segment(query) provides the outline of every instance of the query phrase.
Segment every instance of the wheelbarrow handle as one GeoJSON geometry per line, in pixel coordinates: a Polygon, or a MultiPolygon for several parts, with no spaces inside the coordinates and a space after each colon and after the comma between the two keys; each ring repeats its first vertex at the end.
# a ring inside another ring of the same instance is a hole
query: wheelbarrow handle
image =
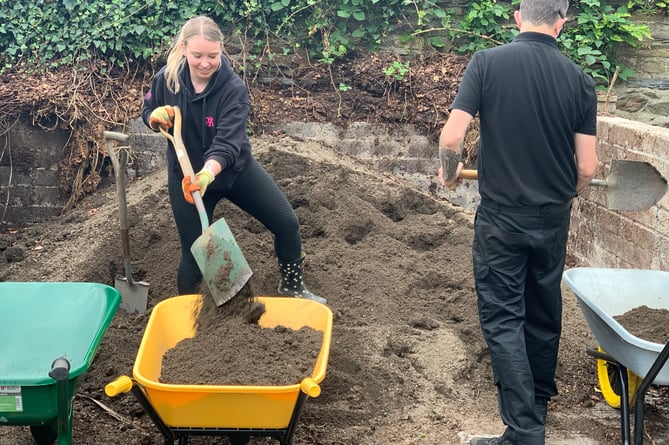
{"type": "Polygon", "coordinates": [[[321,392],[320,386],[311,378],[306,378],[301,381],[300,386],[301,391],[306,394],[310,397],[314,398],[319,396],[321,392]]]}
{"type": "Polygon", "coordinates": [[[63,381],[69,379],[70,363],[67,359],[63,357],[59,357],[52,363],[52,367],[49,373],[50,377],[57,381],[63,381]]]}
{"type": "Polygon", "coordinates": [[[110,397],[114,397],[122,393],[127,393],[132,389],[133,383],[131,378],[127,376],[120,376],[115,380],[109,383],[105,387],[105,391],[106,395],[110,397]]]}

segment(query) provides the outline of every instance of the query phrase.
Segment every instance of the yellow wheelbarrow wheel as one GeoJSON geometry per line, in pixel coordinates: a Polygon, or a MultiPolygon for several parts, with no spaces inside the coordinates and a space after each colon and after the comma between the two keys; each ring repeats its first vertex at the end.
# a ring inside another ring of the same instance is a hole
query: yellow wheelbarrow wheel
{"type": "MultiPolygon", "coordinates": [[[[599,384],[605,401],[613,408],[620,408],[621,404],[621,389],[622,384],[618,370],[616,365],[603,359],[597,359],[597,368],[599,384]]],[[[630,407],[634,407],[635,403],[635,398],[636,390],[643,380],[627,369],[628,385],[628,398],[630,407]]],[[[604,352],[599,346],[597,351],[604,352]]]]}

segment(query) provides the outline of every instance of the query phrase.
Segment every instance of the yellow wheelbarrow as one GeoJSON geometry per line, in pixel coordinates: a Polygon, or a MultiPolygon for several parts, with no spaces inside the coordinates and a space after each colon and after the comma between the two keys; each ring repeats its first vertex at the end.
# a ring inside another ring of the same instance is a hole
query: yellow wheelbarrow
{"type": "Polygon", "coordinates": [[[179,342],[196,334],[194,322],[202,297],[199,293],[168,298],[155,306],[149,319],[133,368],[133,378],[122,376],[107,385],[104,392],[111,397],[131,391],[163,436],[167,445],[177,441],[181,445],[187,444],[189,435],[212,436],[227,436],[233,444],[244,444],[253,436],[275,438],[282,445],[289,445],[307,398],[320,396],[320,383],[325,376],[329,354],[333,314],[327,306],[308,300],[289,297],[254,297],[266,307],[258,323],[265,328],[273,328],[280,325],[296,330],[306,326],[322,332],[322,344],[311,375],[292,385],[274,386],[179,385],[159,383],[164,354],[179,342]]]}

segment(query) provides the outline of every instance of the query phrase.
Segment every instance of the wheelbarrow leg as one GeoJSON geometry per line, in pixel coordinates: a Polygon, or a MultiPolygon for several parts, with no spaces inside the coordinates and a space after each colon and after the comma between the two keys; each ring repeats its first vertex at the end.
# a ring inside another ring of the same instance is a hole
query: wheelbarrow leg
{"type": "Polygon", "coordinates": [[[58,445],[71,445],[72,441],[72,398],[69,393],[68,385],[70,364],[67,359],[60,357],[53,362],[51,370],[48,375],[57,382],[58,416],[57,424],[58,436],[58,445]]]}
{"type": "Polygon", "coordinates": [[[634,422],[635,428],[635,440],[634,445],[643,445],[644,415],[644,401],[646,392],[662,368],[669,358],[669,342],[667,342],[641,383],[638,388],[635,397],[635,418],[634,422]]]}
{"type": "MultiPolygon", "coordinates": [[[[149,416],[154,424],[158,429],[165,439],[165,445],[173,445],[176,438],[173,432],[162,420],[158,415],[149,401],[143,389],[139,385],[134,384],[131,389],[133,394],[144,410],[149,416]]],[[[183,445],[187,444],[187,436],[179,436],[179,445],[183,445]]]]}
{"type": "Polygon", "coordinates": [[[630,428],[629,405],[628,385],[629,387],[628,378],[628,372],[626,367],[616,362],[615,365],[619,375],[619,379],[621,383],[620,393],[621,401],[620,407],[621,413],[621,430],[623,445],[631,445],[630,439],[631,437],[630,428]]]}
{"type": "Polygon", "coordinates": [[[290,422],[287,428],[283,437],[280,441],[280,445],[291,445],[292,443],[294,433],[297,425],[301,416],[302,411],[309,396],[305,392],[300,391],[290,422]]]}

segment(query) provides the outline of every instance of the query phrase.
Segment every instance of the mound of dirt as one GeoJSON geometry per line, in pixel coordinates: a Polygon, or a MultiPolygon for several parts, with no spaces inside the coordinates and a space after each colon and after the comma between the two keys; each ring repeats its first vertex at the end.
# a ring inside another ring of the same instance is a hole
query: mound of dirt
{"type": "MultiPolygon", "coordinates": [[[[279,136],[253,137],[254,153],[285,192],[300,218],[307,258],[305,280],[311,290],[327,298],[335,317],[328,365],[320,396],[307,401],[293,443],[327,445],[464,444],[473,433],[501,433],[488,354],[480,333],[471,267],[472,215],[424,193],[397,178],[366,167],[323,146],[279,136]]],[[[73,406],[73,443],[85,445],[118,443],[149,445],[166,443],[131,393],[109,398],[104,393],[104,386],[120,375],[131,375],[134,361],[152,306],[176,294],[175,272],[180,249],[167,195],[164,170],[133,181],[128,188],[131,255],[136,279],[149,282],[149,312],[143,315],[118,311],[76,395],[73,406]]],[[[123,274],[117,207],[113,184],[107,184],[64,216],[8,234],[15,245],[22,245],[29,254],[23,261],[3,264],[0,279],[16,281],[92,281],[113,285],[115,277],[123,274]]],[[[596,345],[572,295],[565,291],[564,330],[558,375],[560,394],[549,405],[547,444],[620,444],[620,413],[607,406],[598,393],[595,361],[588,357],[585,349],[596,345]]],[[[272,295],[280,279],[271,236],[265,227],[229,203],[220,204],[216,217],[225,217],[254,272],[251,282],[255,295],[272,295]]],[[[661,388],[654,388],[646,403],[646,430],[656,445],[669,443],[666,425],[668,415],[661,388]]],[[[33,443],[27,427],[0,427],[0,445],[25,445],[33,443]]],[[[189,444],[228,444],[225,438],[193,437],[189,444]]],[[[253,438],[252,445],[277,443],[267,438],[253,438]]]]}

